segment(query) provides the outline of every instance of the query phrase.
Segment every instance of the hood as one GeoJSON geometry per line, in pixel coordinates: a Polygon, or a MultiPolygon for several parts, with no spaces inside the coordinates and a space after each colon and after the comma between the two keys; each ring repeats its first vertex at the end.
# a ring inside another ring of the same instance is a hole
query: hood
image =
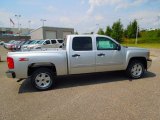
{"type": "Polygon", "coordinates": [[[149,50],[145,48],[133,47],[126,47],[127,50],[140,50],[145,51],[149,51],[149,50]]]}

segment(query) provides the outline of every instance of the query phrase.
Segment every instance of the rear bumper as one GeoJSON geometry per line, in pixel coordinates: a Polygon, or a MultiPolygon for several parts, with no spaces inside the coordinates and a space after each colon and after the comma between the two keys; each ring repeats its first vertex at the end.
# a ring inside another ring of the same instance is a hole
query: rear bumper
{"type": "Polygon", "coordinates": [[[7,77],[10,78],[15,78],[16,76],[15,72],[11,71],[8,70],[6,73],[7,77]]]}
{"type": "Polygon", "coordinates": [[[152,59],[148,59],[147,62],[147,69],[151,66],[152,62],[152,59]]]}

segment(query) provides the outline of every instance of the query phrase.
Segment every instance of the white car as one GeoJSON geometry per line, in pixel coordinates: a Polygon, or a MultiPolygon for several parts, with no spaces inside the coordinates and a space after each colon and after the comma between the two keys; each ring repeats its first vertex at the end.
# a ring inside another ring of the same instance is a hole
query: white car
{"type": "Polygon", "coordinates": [[[4,45],[4,41],[0,41],[0,45],[4,45]]]}
{"type": "Polygon", "coordinates": [[[36,44],[31,45],[27,46],[28,48],[28,50],[35,49],[48,48],[62,48],[64,44],[63,45],[63,40],[61,39],[49,39],[45,40],[41,40],[36,44]]]}
{"type": "Polygon", "coordinates": [[[27,41],[24,45],[21,46],[21,51],[25,51],[29,50],[30,46],[37,44],[39,44],[37,43],[41,40],[31,40],[27,41]]]}

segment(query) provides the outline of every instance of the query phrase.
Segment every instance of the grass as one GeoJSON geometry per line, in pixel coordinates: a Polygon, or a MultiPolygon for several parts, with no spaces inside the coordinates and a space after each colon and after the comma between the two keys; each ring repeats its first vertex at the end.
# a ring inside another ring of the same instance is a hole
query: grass
{"type": "Polygon", "coordinates": [[[125,44],[127,43],[122,43],[123,46],[135,47],[148,48],[153,48],[160,49],[160,43],[143,43],[135,44],[131,43],[125,44]]]}
{"type": "Polygon", "coordinates": [[[141,31],[140,33],[140,37],[138,39],[138,44],[135,44],[135,38],[129,38],[131,39],[124,38],[124,43],[123,41],[122,45],[127,46],[135,47],[150,48],[155,48],[160,49],[160,30],[154,30],[150,31],[141,31]]]}

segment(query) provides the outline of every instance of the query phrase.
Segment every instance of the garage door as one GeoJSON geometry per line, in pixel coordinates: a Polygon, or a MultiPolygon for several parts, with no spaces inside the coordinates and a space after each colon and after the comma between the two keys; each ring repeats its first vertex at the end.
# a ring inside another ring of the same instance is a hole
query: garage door
{"type": "Polygon", "coordinates": [[[56,39],[56,32],[52,31],[46,31],[46,39],[56,39]]]}
{"type": "Polygon", "coordinates": [[[67,35],[71,35],[71,32],[63,32],[63,40],[67,35]]]}

